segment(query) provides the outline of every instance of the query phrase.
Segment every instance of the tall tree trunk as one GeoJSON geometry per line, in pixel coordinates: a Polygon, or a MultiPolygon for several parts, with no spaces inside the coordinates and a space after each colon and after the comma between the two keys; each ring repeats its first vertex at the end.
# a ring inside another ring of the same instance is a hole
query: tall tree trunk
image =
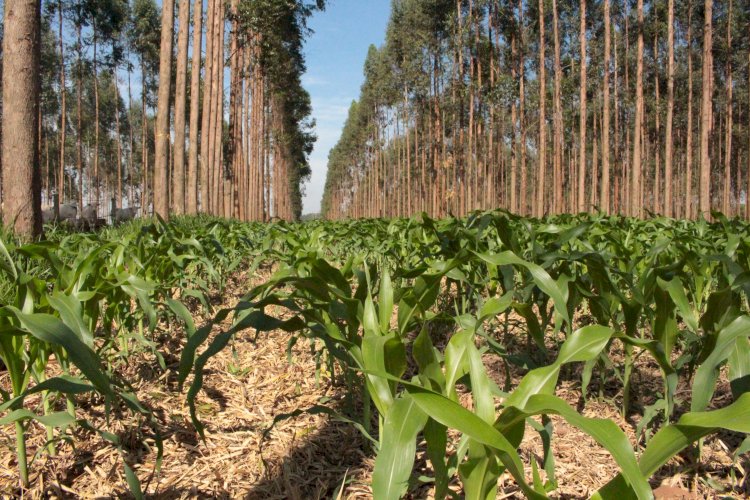
{"type": "MultiPolygon", "coordinates": [[[[123,178],[122,165],[122,145],[120,129],[120,115],[119,100],[120,102],[117,74],[117,69],[115,66],[113,73],[113,91],[115,99],[115,137],[117,148],[116,168],[117,172],[117,182],[116,205],[117,208],[122,208],[122,182],[123,178]]],[[[115,43],[113,40],[113,53],[115,49],[115,43]]]]}
{"type": "Polygon", "coordinates": [[[732,98],[733,100],[733,79],[731,62],[732,44],[731,32],[732,18],[732,11],[733,7],[732,0],[729,0],[727,20],[726,42],[727,52],[725,67],[726,93],[725,128],[724,167],[724,182],[722,204],[722,211],[727,216],[731,216],[731,169],[732,147],[733,111],[732,98]]]}
{"type": "Polygon", "coordinates": [[[190,24],[190,0],[179,0],[177,56],[174,122],[175,137],[172,175],[173,193],[172,210],[177,216],[185,213],[186,206],[185,201],[185,150],[186,128],[186,98],[188,51],[190,24]]]}
{"type": "Polygon", "coordinates": [[[224,2],[219,2],[215,16],[216,27],[214,33],[215,37],[214,46],[214,55],[215,61],[213,69],[214,79],[214,90],[213,149],[213,201],[212,206],[214,215],[223,216],[224,169],[222,144],[224,115],[223,111],[224,87],[224,2]]]}
{"type": "Polygon", "coordinates": [[[193,38],[193,49],[191,73],[189,133],[189,144],[186,186],[187,190],[186,199],[186,213],[193,215],[197,213],[198,207],[198,143],[199,133],[201,62],[202,42],[202,26],[203,0],[195,0],[193,16],[194,33],[193,38]]]}
{"type": "MultiPolygon", "coordinates": [[[[4,17],[2,92],[3,111],[2,115],[3,199],[3,224],[19,235],[28,238],[41,236],[42,230],[41,203],[41,170],[38,143],[38,126],[40,103],[40,55],[41,3],[37,0],[5,0],[4,17]]],[[[27,472],[23,469],[20,476],[27,477],[27,472]]]]}
{"type": "Polygon", "coordinates": [[[129,133],[128,178],[130,186],[129,185],[128,207],[135,207],[135,195],[134,191],[135,177],[134,160],[133,156],[134,150],[134,143],[132,98],[131,77],[131,66],[129,62],[127,64],[127,80],[128,102],[128,119],[129,133]]]}
{"type": "Polygon", "coordinates": [[[519,67],[520,71],[519,78],[519,104],[520,138],[520,171],[521,177],[520,202],[519,213],[523,215],[527,215],[527,161],[527,142],[525,108],[525,46],[523,32],[524,20],[523,0],[518,0],[519,8],[519,17],[521,26],[520,35],[519,67]]]}
{"type": "Polygon", "coordinates": [[[587,210],[586,199],[585,180],[586,172],[586,125],[587,121],[586,68],[587,64],[586,59],[586,0],[580,0],[580,29],[579,34],[580,56],[579,66],[580,76],[579,101],[580,112],[579,119],[579,153],[578,176],[578,211],[582,212],[587,210]]]}
{"type": "Polygon", "coordinates": [[[63,1],[59,0],[58,3],[59,40],[60,58],[60,90],[61,98],[60,121],[60,149],[59,170],[57,182],[58,203],[56,206],[58,213],[54,214],[59,218],[59,207],[64,201],[65,158],[66,133],[67,129],[66,108],[67,110],[66,99],[67,95],[66,88],[65,54],[63,32],[63,1]]]}
{"type": "Polygon", "coordinates": [[[611,51],[611,25],[610,0],[604,0],[604,75],[602,87],[603,89],[603,122],[602,126],[601,157],[602,162],[601,181],[600,208],[607,214],[611,212],[610,195],[610,73],[611,51]]]}
{"type": "MultiPolygon", "coordinates": [[[[655,90],[655,109],[658,111],[655,113],[654,164],[654,178],[653,189],[651,190],[653,199],[652,210],[655,213],[662,213],[661,204],[661,165],[660,150],[658,142],[660,135],[660,112],[661,108],[660,103],[660,85],[659,72],[655,72],[655,82],[654,86],[655,90]]],[[[658,35],[654,33],[654,39],[653,44],[654,52],[653,56],[657,66],[659,63],[658,58],[659,52],[658,35]]],[[[648,141],[644,138],[644,143],[644,147],[648,146],[648,141]]],[[[647,133],[644,126],[644,137],[648,134],[647,133]]]]}
{"type": "Polygon", "coordinates": [[[709,146],[712,124],[712,90],[713,70],[712,47],[712,18],[713,0],[705,0],[704,9],[703,49],[702,72],[701,132],[700,194],[699,203],[700,214],[710,219],[711,202],[710,197],[711,193],[710,156],[709,146]]]}
{"type": "Polygon", "coordinates": [[[100,198],[99,158],[99,143],[100,121],[99,117],[100,113],[98,75],[98,59],[97,55],[98,43],[98,36],[96,20],[95,14],[92,28],[93,36],[93,69],[94,91],[95,110],[94,119],[94,141],[93,174],[94,200],[94,212],[98,218],[100,198]]]}
{"type": "Polygon", "coordinates": [[[687,53],[688,73],[688,98],[686,144],[685,188],[685,217],[690,220],[694,215],[693,204],[693,182],[692,178],[693,170],[693,75],[692,38],[692,12],[693,8],[692,1],[689,0],[688,5],[687,53]]]}
{"type": "Polygon", "coordinates": [[[563,193],[562,157],[563,141],[563,118],[561,88],[562,78],[561,52],[559,30],[559,20],[557,0],[553,0],[553,22],[555,65],[554,88],[554,133],[553,184],[554,194],[553,205],[555,214],[564,212],[563,193]]]}
{"type": "Polygon", "coordinates": [[[672,167],[674,159],[673,146],[673,125],[674,103],[674,78],[675,74],[674,59],[674,0],[668,0],[668,97],[665,130],[664,197],[663,212],[666,217],[673,217],[673,203],[672,184],[673,178],[672,167]]]}
{"type": "Polygon", "coordinates": [[[167,220],[169,216],[169,197],[168,168],[170,137],[170,91],[172,68],[174,9],[174,0],[163,0],[162,7],[162,26],[160,52],[160,65],[158,99],[155,138],[155,163],[153,184],[154,194],[154,213],[167,220]]]}
{"type": "Polygon", "coordinates": [[[147,84],[145,64],[143,57],[141,57],[141,80],[142,84],[141,91],[141,139],[142,157],[141,162],[142,168],[141,177],[142,175],[141,190],[141,215],[144,216],[151,213],[149,207],[150,200],[149,197],[149,164],[148,141],[149,128],[147,112],[147,84]]]}
{"type": "Polygon", "coordinates": [[[79,11],[79,18],[76,22],[78,59],[77,84],[77,135],[76,142],[77,146],[78,204],[79,216],[83,208],[83,151],[82,138],[83,132],[82,109],[82,80],[83,76],[82,45],[82,29],[79,11]]]}
{"type": "Polygon", "coordinates": [[[537,177],[535,185],[536,189],[536,198],[534,214],[538,217],[543,217],[545,208],[544,205],[544,200],[546,169],[546,84],[545,46],[546,44],[545,38],[544,15],[544,0],[539,0],[539,66],[538,70],[539,88],[539,109],[538,162],[537,177]]]}
{"type": "MultiPolygon", "coordinates": [[[[517,199],[517,179],[518,161],[520,146],[518,117],[516,100],[513,98],[511,106],[512,136],[511,167],[510,176],[509,199],[509,210],[513,213],[519,213],[517,199]]],[[[517,45],[517,33],[521,30],[513,30],[511,37],[511,50],[512,54],[511,69],[512,80],[515,81],[518,77],[518,72],[517,70],[520,66],[517,45]]],[[[519,14],[519,22],[522,22],[522,15],[519,14]]]]}
{"type": "Polygon", "coordinates": [[[214,18],[218,0],[208,0],[208,11],[206,21],[206,50],[205,61],[203,105],[200,132],[201,139],[200,146],[200,212],[205,213],[211,213],[210,202],[211,195],[210,178],[210,168],[212,161],[212,155],[210,150],[211,136],[212,138],[211,127],[213,88],[213,78],[214,54],[213,47],[215,38],[214,33],[215,25],[214,18]]]}
{"type": "MultiPolygon", "coordinates": [[[[750,127],[748,127],[748,151],[747,160],[748,164],[747,175],[747,188],[745,194],[745,215],[746,219],[750,219],[750,127]]],[[[748,105],[748,120],[750,120],[750,99],[748,105]]],[[[750,71],[748,71],[748,88],[750,88],[750,71]]],[[[748,53],[748,65],[750,68],[750,50],[748,53]]]]}
{"type": "Polygon", "coordinates": [[[644,35],[643,0],[638,0],[637,4],[638,26],[637,57],[635,119],[635,126],[633,140],[633,158],[631,174],[632,187],[631,194],[631,216],[640,217],[643,215],[642,196],[643,189],[642,184],[643,179],[642,158],[643,149],[642,145],[643,133],[644,110],[643,77],[644,35]]]}

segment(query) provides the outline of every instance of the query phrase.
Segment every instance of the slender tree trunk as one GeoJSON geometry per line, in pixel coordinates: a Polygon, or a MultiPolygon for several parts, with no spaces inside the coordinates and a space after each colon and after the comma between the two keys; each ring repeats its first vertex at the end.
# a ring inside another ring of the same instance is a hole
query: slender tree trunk
{"type": "Polygon", "coordinates": [[[64,201],[65,158],[65,152],[67,125],[66,112],[67,107],[66,102],[67,93],[66,88],[65,54],[63,32],[63,5],[62,0],[58,0],[59,41],[60,57],[60,89],[61,99],[60,122],[60,157],[59,170],[57,182],[58,203],[56,206],[58,211],[55,215],[59,220],[59,207],[64,201]]]}
{"type": "MultiPolygon", "coordinates": [[[[117,69],[115,66],[113,73],[113,91],[115,98],[115,137],[117,148],[116,168],[117,170],[117,183],[116,208],[122,208],[122,182],[123,178],[122,165],[122,143],[120,129],[120,110],[119,103],[120,101],[117,74],[117,69]]],[[[113,53],[115,49],[113,41],[113,53]]]]}
{"type": "Polygon", "coordinates": [[[174,0],[163,0],[162,7],[162,29],[160,55],[160,66],[157,115],[155,136],[156,140],[155,164],[153,184],[154,188],[154,212],[166,220],[169,218],[169,195],[168,172],[168,161],[170,141],[170,90],[172,67],[174,8],[174,0]]]}
{"type": "Polygon", "coordinates": [[[141,57],[141,80],[142,84],[141,93],[141,110],[142,120],[141,127],[142,157],[141,162],[142,168],[141,177],[142,175],[141,190],[141,215],[144,216],[151,213],[149,207],[150,200],[149,197],[149,171],[150,167],[149,163],[148,140],[149,128],[147,110],[147,84],[145,64],[143,57],[141,57]]]}
{"type": "Polygon", "coordinates": [[[83,153],[82,138],[83,132],[82,109],[82,80],[83,76],[82,45],[82,28],[80,18],[76,21],[78,60],[77,89],[77,136],[76,140],[77,148],[78,199],[79,217],[83,208],[83,153]]]}
{"type": "Polygon", "coordinates": [[[200,104],[201,58],[202,46],[202,24],[203,0],[195,0],[193,16],[193,49],[191,73],[189,130],[189,144],[186,186],[187,190],[186,197],[186,213],[193,215],[198,212],[198,159],[200,104]]]}
{"type": "Polygon", "coordinates": [[[173,195],[172,210],[177,216],[186,212],[185,193],[185,150],[186,128],[186,98],[188,51],[190,24],[190,0],[179,0],[179,15],[178,19],[179,27],[177,47],[177,54],[174,122],[175,137],[173,163],[174,167],[172,173],[173,195]]]}
{"type": "MultiPolygon", "coordinates": [[[[661,108],[660,103],[660,85],[659,72],[655,72],[655,107],[657,111],[655,114],[655,124],[654,153],[655,157],[654,164],[654,183],[652,191],[651,189],[653,199],[652,208],[654,213],[662,213],[662,202],[661,198],[662,194],[661,187],[661,165],[660,150],[658,142],[660,135],[660,112],[661,108]]],[[[659,65],[658,37],[655,33],[653,45],[654,49],[654,61],[659,65]]],[[[648,142],[645,138],[647,134],[644,127],[644,147],[648,146],[648,142]]]]}
{"type": "Polygon", "coordinates": [[[544,0],[539,0],[539,66],[538,70],[539,90],[539,118],[538,151],[538,164],[537,177],[535,185],[536,191],[536,200],[534,213],[538,217],[542,217],[545,211],[544,202],[545,183],[546,173],[546,67],[545,48],[546,44],[545,37],[546,36],[544,24],[544,0]]]}
{"type": "Polygon", "coordinates": [[[610,0],[604,0],[604,75],[602,87],[603,89],[603,122],[602,126],[601,157],[602,162],[601,183],[600,206],[603,211],[607,214],[611,212],[610,193],[610,81],[611,43],[611,25],[610,0]]]}
{"type": "Polygon", "coordinates": [[[713,70],[712,47],[712,18],[713,0],[705,0],[704,12],[703,50],[702,73],[701,133],[700,193],[699,202],[700,214],[710,219],[711,202],[710,197],[711,193],[710,156],[709,144],[712,125],[712,92],[713,70]]]}
{"type": "Polygon", "coordinates": [[[224,115],[223,111],[224,87],[224,3],[219,1],[215,19],[216,24],[214,50],[215,54],[214,75],[214,91],[215,95],[213,129],[214,136],[213,149],[213,190],[214,196],[212,205],[214,215],[223,216],[224,188],[224,177],[223,150],[222,146],[224,115]]]}
{"type": "MultiPolygon", "coordinates": [[[[509,210],[513,213],[519,213],[517,199],[517,180],[518,160],[520,147],[519,132],[519,125],[518,121],[516,100],[514,98],[511,105],[512,137],[512,151],[509,195],[510,201],[509,210]]],[[[512,80],[514,81],[518,78],[519,58],[517,47],[517,37],[516,30],[513,30],[511,41],[511,49],[512,53],[511,70],[512,80]]],[[[519,22],[522,22],[522,18],[519,14],[519,22]]]]}
{"type": "Polygon", "coordinates": [[[675,75],[674,58],[674,0],[668,0],[668,96],[667,111],[665,129],[665,153],[664,186],[664,197],[663,212],[666,217],[672,217],[674,212],[674,203],[672,191],[672,183],[673,179],[672,166],[674,161],[673,144],[673,125],[674,103],[674,79],[675,75]]]}
{"type": "Polygon", "coordinates": [[[94,22],[92,27],[93,37],[93,68],[94,90],[95,109],[94,122],[94,141],[93,174],[94,200],[95,200],[94,209],[97,218],[98,217],[100,198],[99,154],[99,143],[100,121],[99,117],[100,113],[98,75],[98,60],[97,56],[98,42],[98,35],[96,22],[94,17],[94,22]]]}
{"type": "MultiPolygon", "coordinates": [[[[520,82],[519,95],[520,93],[519,114],[519,118],[521,130],[520,159],[521,181],[520,204],[519,214],[527,215],[527,167],[526,163],[527,155],[527,141],[525,111],[525,48],[523,34],[524,30],[520,29],[521,37],[520,41],[521,45],[519,59],[520,74],[519,76],[520,82]]],[[[519,0],[519,16],[523,28],[523,0],[519,0]]]]}
{"type": "MultiPolygon", "coordinates": [[[[747,186],[745,194],[745,215],[746,219],[750,219],[750,127],[748,127],[748,151],[747,160],[748,164],[747,177],[747,186]]],[[[750,102],[748,102],[748,120],[750,120],[750,102]]],[[[750,88],[750,70],[748,73],[748,88],[750,88]]],[[[748,65],[750,68],[750,50],[748,53],[748,65]]]]}
{"type": "Polygon", "coordinates": [[[201,119],[200,136],[200,212],[205,213],[211,213],[210,202],[211,195],[210,186],[210,167],[212,160],[210,145],[212,135],[211,130],[213,87],[214,82],[213,77],[214,55],[213,47],[215,38],[214,34],[215,24],[214,19],[217,0],[208,0],[208,4],[206,24],[206,47],[203,98],[203,106],[201,119]]]}
{"type": "MultiPolygon", "coordinates": [[[[38,126],[40,102],[40,55],[41,3],[37,0],[5,0],[4,11],[2,112],[3,202],[3,224],[19,235],[28,238],[41,236],[42,230],[41,203],[41,169],[38,144],[38,126]]],[[[27,477],[27,472],[22,469],[21,477],[27,477]]]]}
{"type": "MultiPolygon", "coordinates": [[[[731,61],[731,57],[727,56],[725,65],[726,93],[725,128],[724,175],[724,182],[722,204],[722,211],[727,216],[731,216],[731,166],[732,150],[733,106],[732,102],[733,96],[733,79],[731,61]]],[[[729,0],[727,20],[726,43],[728,54],[732,54],[732,40],[731,36],[732,14],[733,5],[731,0],[729,0]]]]}
{"type": "Polygon", "coordinates": [[[644,110],[643,80],[644,31],[643,0],[638,0],[637,4],[638,18],[637,65],[636,80],[636,95],[635,128],[633,139],[633,158],[631,174],[632,187],[631,194],[631,215],[638,217],[642,217],[643,213],[642,194],[642,182],[643,178],[642,161],[643,118],[644,110]]]}
{"type": "Polygon", "coordinates": [[[131,68],[130,63],[127,63],[127,70],[128,112],[129,140],[129,148],[128,163],[129,173],[128,171],[129,188],[128,207],[135,207],[135,199],[134,186],[135,182],[134,159],[133,157],[134,149],[133,114],[132,101],[131,76],[131,68]]]}
{"type": "Polygon", "coordinates": [[[563,193],[563,167],[562,163],[563,135],[563,118],[561,89],[562,79],[561,50],[560,43],[558,7],[557,0],[553,0],[553,23],[555,63],[554,90],[554,140],[553,179],[554,199],[553,204],[555,213],[561,213],[564,211],[563,193]]]}
{"type": "Polygon", "coordinates": [[[580,76],[579,103],[580,110],[579,121],[579,152],[578,175],[578,211],[582,212],[587,210],[585,185],[586,177],[586,139],[587,105],[586,68],[587,64],[586,59],[586,0],[580,0],[580,30],[579,34],[580,56],[579,66],[580,76]]]}
{"type": "Polygon", "coordinates": [[[693,168],[693,75],[692,38],[692,1],[688,1],[688,8],[687,51],[688,77],[688,98],[686,142],[685,192],[685,216],[688,220],[694,217],[693,202],[693,182],[692,178],[693,168]]]}

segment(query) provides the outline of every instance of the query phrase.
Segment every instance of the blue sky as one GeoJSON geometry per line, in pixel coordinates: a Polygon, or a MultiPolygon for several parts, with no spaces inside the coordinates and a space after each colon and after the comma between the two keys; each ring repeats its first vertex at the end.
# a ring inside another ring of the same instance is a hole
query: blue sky
{"type": "Polygon", "coordinates": [[[369,44],[382,45],[390,9],[390,0],[331,0],[325,12],[315,14],[309,25],[316,32],[307,40],[305,48],[308,70],[302,82],[311,95],[314,117],[317,123],[316,132],[318,139],[311,157],[312,177],[306,186],[303,213],[319,212],[325,180],[328,154],[338,140],[351,102],[358,98],[360,87],[363,81],[363,67],[369,44]]]}

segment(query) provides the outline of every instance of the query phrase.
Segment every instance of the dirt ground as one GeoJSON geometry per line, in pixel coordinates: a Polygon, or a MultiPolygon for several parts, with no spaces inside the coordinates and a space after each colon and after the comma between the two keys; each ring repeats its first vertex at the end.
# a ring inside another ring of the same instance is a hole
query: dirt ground
{"type": "MultiPolygon", "coordinates": [[[[164,426],[164,459],[159,473],[154,473],[156,453],[136,444],[127,458],[134,466],[148,497],[164,499],[207,498],[292,499],[344,498],[372,498],[369,484],[375,457],[370,446],[353,426],[319,415],[304,414],[278,423],[264,440],[264,433],[276,416],[324,402],[330,406],[344,407],[346,389],[333,384],[324,370],[316,379],[316,360],[306,343],[300,342],[294,347],[291,365],[287,359],[288,334],[278,331],[265,334],[254,343],[251,332],[240,335],[231,346],[212,359],[207,366],[204,390],[199,399],[198,412],[206,428],[204,442],[194,433],[184,395],[176,389],[175,374],[177,355],[168,359],[171,369],[165,374],[153,371],[154,359],[146,355],[123,368],[143,401],[151,407],[164,426]]],[[[6,426],[0,428],[0,495],[36,498],[105,498],[129,496],[119,453],[90,433],[74,430],[74,446],[62,442],[55,457],[41,452],[31,466],[31,489],[18,491],[13,428],[6,426]]],[[[737,435],[720,435],[706,440],[699,462],[687,453],[673,460],[659,472],[653,482],[658,498],[718,498],[717,488],[748,492],[748,460],[733,463],[730,452],[739,443],[737,435]]],[[[560,498],[586,498],[616,474],[617,468],[612,458],[589,437],[557,417],[552,417],[558,490],[553,494],[560,498]]],[[[562,380],[556,393],[587,416],[613,419],[635,444],[636,417],[627,421],[620,416],[616,394],[603,393],[612,397],[581,403],[580,376],[562,380]]],[[[635,403],[647,403],[659,386],[658,372],[645,361],[637,370],[635,403]]],[[[538,434],[529,428],[521,449],[531,479],[530,459],[541,459],[542,449],[538,434]]],[[[99,402],[81,398],[78,416],[96,423],[104,420],[99,402]]],[[[233,278],[224,293],[230,306],[250,287],[245,275],[233,278]]],[[[45,445],[45,430],[35,423],[29,431],[29,457],[45,445]]],[[[522,498],[507,472],[501,479],[498,498],[522,498]]],[[[486,358],[490,374],[502,385],[505,371],[495,358],[486,358]]],[[[421,443],[417,461],[418,474],[430,475],[421,443]]],[[[432,498],[429,484],[413,491],[412,498],[432,498]]],[[[124,420],[113,423],[123,434],[132,422],[124,420]]],[[[7,387],[7,375],[0,372],[0,386],[7,387]]],[[[464,395],[461,402],[470,406],[470,396],[464,395]]],[[[458,483],[452,489],[460,496],[458,483]]]]}

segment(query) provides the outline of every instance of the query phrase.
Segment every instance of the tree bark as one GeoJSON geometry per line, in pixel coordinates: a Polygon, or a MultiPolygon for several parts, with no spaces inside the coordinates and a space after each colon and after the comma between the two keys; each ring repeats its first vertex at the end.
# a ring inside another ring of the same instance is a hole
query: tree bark
{"type": "Polygon", "coordinates": [[[604,75],[602,87],[603,87],[603,113],[602,136],[601,148],[602,152],[601,157],[602,162],[601,183],[600,208],[607,214],[611,212],[610,197],[610,85],[611,38],[611,25],[610,0],[604,0],[604,75]]]}
{"type": "Polygon", "coordinates": [[[163,0],[162,7],[162,29],[160,51],[160,67],[155,142],[155,163],[153,184],[154,190],[154,213],[167,221],[169,217],[169,200],[168,163],[170,139],[170,90],[172,67],[172,52],[174,13],[174,0],[163,0]]]}
{"type": "Polygon", "coordinates": [[[545,49],[544,4],[544,0],[539,0],[539,66],[538,70],[539,88],[539,112],[538,157],[538,164],[536,184],[536,198],[534,214],[538,217],[544,216],[544,197],[546,170],[546,82],[545,49]]]}
{"type": "Polygon", "coordinates": [[[59,170],[57,182],[58,203],[56,207],[58,211],[55,215],[59,219],[59,207],[64,201],[65,158],[66,131],[67,127],[66,110],[66,85],[65,56],[63,36],[63,5],[62,0],[58,0],[59,41],[60,57],[60,87],[61,99],[60,122],[60,157],[59,170]]]}
{"type": "Polygon", "coordinates": [[[83,132],[82,109],[82,80],[83,76],[82,45],[82,29],[79,11],[79,18],[76,22],[78,59],[77,84],[77,132],[76,143],[77,147],[78,201],[79,216],[83,208],[83,153],[82,138],[83,132]]]}
{"type": "Polygon", "coordinates": [[[179,0],[179,15],[178,19],[179,27],[177,47],[177,55],[174,124],[175,136],[172,179],[173,189],[173,196],[172,209],[176,216],[186,212],[185,193],[185,150],[186,128],[186,96],[188,53],[190,22],[190,0],[179,0]]]}
{"type": "Polygon", "coordinates": [[[638,0],[637,4],[638,26],[637,57],[635,119],[635,127],[633,141],[633,158],[631,176],[632,185],[631,196],[631,215],[637,217],[641,217],[643,213],[642,192],[642,182],[643,178],[642,165],[642,149],[644,102],[643,87],[643,70],[644,36],[643,0],[638,0]]]}
{"type": "Polygon", "coordinates": [[[186,213],[193,215],[198,212],[198,148],[200,108],[200,95],[202,36],[202,0],[195,0],[193,16],[193,49],[191,75],[189,132],[189,146],[186,185],[187,189],[186,198],[186,213]]]}
{"type": "Polygon", "coordinates": [[[563,118],[561,89],[562,79],[561,50],[560,44],[558,7],[557,0],[553,0],[553,23],[555,63],[554,90],[554,137],[553,180],[554,190],[553,205],[555,214],[564,212],[563,192],[562,157],[563,151],[563,118]]]}
{"type": "Polygon", "coordinates": [[[694,215],[693,204],[693,191],[692,187],[693,183],[692,177],[693,171],[693,75],[692,38],[692,1],[688,1],[688,8],[687,50],[688,76],[688,98],[686,142],[685,200],[685,217],[690,220],[694,215]]]}
{"type": "Polygon", "coordinates": [[[6,0],[4,10],[2,114],[3,200],[3,224],[20,236],[31,239],[42,235],[41,202],[41,172],[38,136],[40,97],[40,55],[41,3],[37,0],[6,0]]]}
{"type": "Polygon", "coordinates": [[[675,75],[674,58],[674,0],[668,0],[668,82],[667,86],[668,96],[667,111],[665,127],[664,198],[663,208],[663,212],[666,217],[672,217],[674,212],[673,210],[672,177],[672,167],[674,159],[673,146],[673,125],[674,103],[674,79],[675,75]]]}
{"type": "Polygon", "coordinates": [[[710,219],[711,202],[710,198],[711,190],[710,162],[711,160],[709,146],[712,124],[712,91],[713,69],[712,46],[712,18],[713,0],[705,0],[704,12],[703,50],[702,73],[701,133],[701,150],[699,204],[700,214],[710,219]]]}
{"type": "Polygon", "coordinates": [[[578,211],[582,212],[587,210],[585,184],[586,178],[586,134],[587,112],[586,77],[586,0],[580,0],[580,29],[579,34],[580,56],[579,67],[580,77],[579,100],[580,113],[579,116],[579,152],[578,175],[578,211]]]}
{"type": "Polygon", "coordinates": [[[726,45],[728,52],[726,59],[725,73],[726,87],[725,132],[724,161],[724,182],[722,202],[722,211],[727,217],[731,216],[731,169],[732,147],[733,111],[732,101],[733,97],[733,79],[731,62],[732,44],[731,34],[732,14],[733,3],[729,0],[727,20],[726,45]]]}
{"type": "MultiPolygon", "coordinates": [[[[98,60],[97,56],[98,42],[96,19],[96,15],[94,14],[94,20],[92,28],[93,36],[93,69],[94,91],[95,108],[94,121],[94,141],[93,174],[94,200],[94,210],[97,217],[98,217],[100,198],[99,158],[99,149],[100,121],[99,117],[100,113],[98,75],[98,60]]],[[[89,202],[91,201],[89,193],[89,202]]]]}

